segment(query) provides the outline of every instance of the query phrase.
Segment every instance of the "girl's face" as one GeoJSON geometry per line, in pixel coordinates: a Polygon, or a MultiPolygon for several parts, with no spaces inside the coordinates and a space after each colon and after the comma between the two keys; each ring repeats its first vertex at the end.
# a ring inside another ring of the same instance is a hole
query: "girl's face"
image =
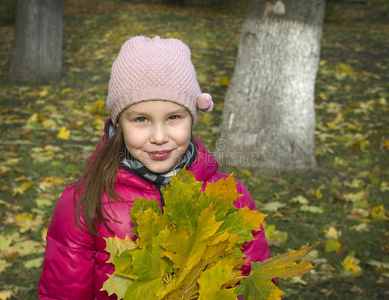
{"type": "Polygon", "coordinates": [[[165,173],[172,170],[179,164],[182,157],[189,145],[191,134],[192,119],[190,113],[183,107],[173,102],[157,100],[159,101],[148,101],[135,104],[123,111],[119,120],[119,125],[122,127],[125,144],[128,150],[133,157],[142,163],[153,173],[165,173]]]}

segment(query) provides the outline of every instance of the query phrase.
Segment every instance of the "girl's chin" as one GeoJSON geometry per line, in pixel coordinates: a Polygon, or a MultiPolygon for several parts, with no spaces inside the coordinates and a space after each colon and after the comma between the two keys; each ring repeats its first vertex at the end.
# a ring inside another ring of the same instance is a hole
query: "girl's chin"
{"type": "Polygon", "coordinates": [[[176,153],[170,153],[166,159],[161,160],[160,157],[155,158],[149,157],[151,156],[144,157],[141,161],[145,166],[148,170],[156,174],[163,174],[173,170],[179,163],[181,159],[181,157],[178,158],[178,156],[174,155],[176,153]]]}
{"type": "Polygon", "coordinates": [[[145,165],[148,170],[156,174],[161,174],[166,173],[174,169],[175,167],[176,166],[171,163],[166,162],[168,161],[156,161],[158,162],[150,163],[145,165]]]}

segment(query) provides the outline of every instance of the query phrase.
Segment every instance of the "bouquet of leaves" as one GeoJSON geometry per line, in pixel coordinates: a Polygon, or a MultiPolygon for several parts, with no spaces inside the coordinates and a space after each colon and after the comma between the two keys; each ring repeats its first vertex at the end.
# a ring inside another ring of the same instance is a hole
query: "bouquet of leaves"
{"type": "Polygon", "coordinates": [[[246,207],[240,209],[234,208],[234,203],[240,196],[236,189],[237,184],[232,175],[213,183],[208,183],[206,189],[202,193],[202,183],[196,181],[193,174],[183,169],[179,174],[173,177],[169,185],[162,191],[166,204],[162,212],[157,202],[144,199],[135,199],[130,215],[135,225],[133,231],[138,238],[134,243],[128,236],[124,239],[115,238],[106,238],[106,251],[110,253],[110,259],[106,262],[115,264],[115,271],[103,285],[102,290],[107,291],[109,295],[116,294],[118,299],[141,300],[179,300],[201,299],[206,300],[222,299],[227,300],[236,300],[238,295],[243,295],[244,299],[279,299],[283,293],[271,280],[275,278],[289,278],[303,275],[313,268],[309,260],[301,260],[313,248],[306,245],[299,250],[279,255],[262,262],[251,263],[251,272],[248,276],[242,275],[240,269],[246,262],[242,253],[243,244],[253,239],[252,230],[258,230],[266,215],[246,207]]]}

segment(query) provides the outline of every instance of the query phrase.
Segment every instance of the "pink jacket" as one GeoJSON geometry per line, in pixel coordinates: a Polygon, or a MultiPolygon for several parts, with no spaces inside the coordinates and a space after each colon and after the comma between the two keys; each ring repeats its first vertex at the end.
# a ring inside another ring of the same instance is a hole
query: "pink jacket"
{"type": "MultiPolygon", "coordinates": [[[[80,230],[76,223],[74,202],[73,197],[75,183],[71,183],[65,190],[59,200],[53,214],[47,234],[47,243],[43,268],[38,286],[39,299],[70,299],[74,300],[103,299],[116,299],[116,295],[109,297],[105,291],[100,291],[104,281],[114,272],[114,266],[106,262],[110,255],[104,250],[106,245],[103,237],[113,237],[102,223],[98,227],[99,238],[93,236],[86,230],[80,230]]],[[[118,222],[109,222],[110,227],[116,236],[123,238],[128,234],[135,241],[135,236],[131,231],[133,224],[128,213],[131,209],[134,197],[143,197],[149,199],[155,199],[161,205],[159,191],[154,185],[125,170],[120,168],[117,177],[115,188],[117,192],[125,201],[118,201],[109,207],[106,198],[104,202],[108,211],[113,210],[112,214],[118,222]]],[[[209,153],[201,143],[197,141],[199,147],[197,156],[195,161],[189,169],[198,181],[204,182],[203,190],[208,182],[212,182],[228,176],[218,172],[218,165],[213,155],[209,153]]],[[[270,257],[270,253],[263,230],[252,232],[256,239],[245,244],[244,252],[248,261],[262,261],[270,257]]],[[[239,182],[237,188],[239,193],[244,195],[236,201],[235,206],[239,208],[247,206],[251,209],[256,209],[253,199],[243,184],[239,182]]],[[[249,272],[249,264],[244,271],[249,272]]],[[[102,143],[104,143],[106,137],[104,137],[102,143]]],[[[100,150],[100,144],[96,151],[100,150]]]]}

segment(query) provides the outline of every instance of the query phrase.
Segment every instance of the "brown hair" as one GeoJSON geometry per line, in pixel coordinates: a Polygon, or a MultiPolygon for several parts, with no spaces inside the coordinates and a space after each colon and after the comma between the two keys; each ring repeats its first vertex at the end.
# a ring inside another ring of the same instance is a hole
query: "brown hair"
{"type": "Polygon", "coordinates": [[[76,208],[77,225],[81,228],[81,217],[82,217],[89,232],[94,236],[98,236],[97,231],[97,224],[102,222],[109,232],[113,233],[107,223],[108,219],[115,221],[113,217],[108,213],[103,203],[103,195],[105,190],[108,197],[108,201],[121,200],[114,188],[116,177],[119,167],[118,159],[124,154],[125,145],[122,130],[119,124],[115,134],[105,142],[103,146],[96,154],[93,160],[84,170],[76,185],[74,193],[74,201],[76,208]],[[81,194],[78,200],[76,196],[81,194]]]}

